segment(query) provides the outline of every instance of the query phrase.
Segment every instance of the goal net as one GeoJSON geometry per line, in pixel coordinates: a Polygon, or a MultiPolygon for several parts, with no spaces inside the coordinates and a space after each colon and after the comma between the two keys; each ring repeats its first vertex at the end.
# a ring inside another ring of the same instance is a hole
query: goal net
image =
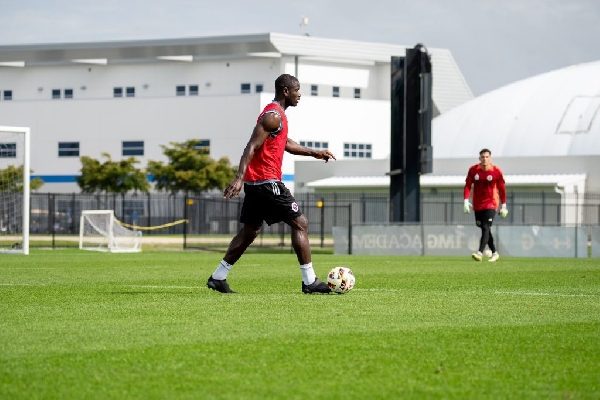
{"type": "Polygon", "coordinates": [[[79,248],[85,250],[91,250],[109,252],[141,252],[142,246],[142,232],[129,229],[121,225],[114,215],[113,210],[83,210],[80,220],[80,233],[79,248]]]}
{"type": "Polygon", "coordinates": [[[30,139],[30,129],[26,127],[14,127],[0,126],[0,253],[6,253],[29,254],[29,241],[30,161],[30,151],[29,147],[30,139]]]}

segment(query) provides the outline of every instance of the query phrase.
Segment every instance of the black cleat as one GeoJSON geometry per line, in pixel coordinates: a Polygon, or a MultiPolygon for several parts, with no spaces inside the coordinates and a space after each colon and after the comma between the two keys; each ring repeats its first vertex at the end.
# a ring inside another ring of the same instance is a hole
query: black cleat
{"type": "Polygon", "coordinates": [[[327,283],[323,282],[317,278],[316,278],[314,282],[309,285],[305,285],[303,281],[302,284],[302,292],[306,294],[318,293],[322,293],[326,294],[331,292],[331,290],[328,285],[327,283]]]}
{"type": "Polygon", "coordinates": [[[231,289],[226,280],[226,279],[222,280],[218,280],[214,279],[211,275],[208,279],[207,283],[207,287],[210,289],[217,291],[221,293],[237,293],[232,290],[231,289]]]}

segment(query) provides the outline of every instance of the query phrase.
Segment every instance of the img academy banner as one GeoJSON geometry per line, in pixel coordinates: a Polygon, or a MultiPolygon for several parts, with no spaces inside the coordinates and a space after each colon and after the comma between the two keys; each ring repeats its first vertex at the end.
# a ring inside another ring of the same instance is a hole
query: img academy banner
{"type": "MultiPolygon", "coordinates": [[[[352,242],[352,254],[363,255],[373,254],[402,255],[463,255],[469,252],[477,251],[481,231],[476,227],[454,226],[391,225],[359,225],[353,227],[352,242]]],[[[335,254],[348,254],[348,229],[334,227],[333,230],[335,254]]]]}
{"type": "MultiPolygon", "coordinates": [[[[481,234],[480,228],[473,226],[380,225],[359,225],[352,228],[352,254],[361,255],[424,255],[447,256],[465,256],[477,251],[481,234]]],[[[531,257],[587,257],[587,234],[583,228],[544,227],[524,226],[519,227],[493,226],[492,231],[498,251],[504,256],[531,257]]],[[[333,227],[334,254],[348,254],[348,228],[333,227]]]]}

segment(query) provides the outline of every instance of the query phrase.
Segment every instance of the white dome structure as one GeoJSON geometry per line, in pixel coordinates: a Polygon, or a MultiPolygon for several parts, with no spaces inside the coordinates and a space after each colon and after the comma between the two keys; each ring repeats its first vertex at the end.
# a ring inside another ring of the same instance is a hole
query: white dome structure
{"type": "Polygon", "coordinates": [[[600,156],[600,61],[571,66],[522,80],[485,94],[461,105],[435,118],[432,123],[434,159],[472,158],[475,164],[479,151],[483,148],[491,149],[494,158],[600,156]]]}

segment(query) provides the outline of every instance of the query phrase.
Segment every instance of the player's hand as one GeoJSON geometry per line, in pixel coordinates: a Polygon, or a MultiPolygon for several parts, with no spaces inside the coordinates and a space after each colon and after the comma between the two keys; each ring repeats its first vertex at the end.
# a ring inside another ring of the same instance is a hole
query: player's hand
{"type": "Polygon", "coordinates": [[[465,199],[464,202],[463,209],[464,213],[470,213],[471,209],[471,204],[470,204],[468,199],[465,199]]]}
{"type": "Polygon", "coordinates": [[[224,191],[223,196],[223,198],[228,199],[230,199],[234,197],[237,197],[241,191],[243,184],[243,180],[242,178],[236,177],[228,186],[224,191]]]}
{"type": "Polygon", "coordinates": [[[328,162],[330,158],[331,159],[336,160],[335,156],[328,150],[321,150],[323,151],[319,151],[314,157],[318,159],[322,159],[326,161],[324,162],[328,162]]]}
{"type": "Polygon", "coordinates": [[[508,213],[508,211],[505,203],[503,203],[501,207],[500,213],[501,217],[501,218],[505,219],[507,217],[508,213]]]}

